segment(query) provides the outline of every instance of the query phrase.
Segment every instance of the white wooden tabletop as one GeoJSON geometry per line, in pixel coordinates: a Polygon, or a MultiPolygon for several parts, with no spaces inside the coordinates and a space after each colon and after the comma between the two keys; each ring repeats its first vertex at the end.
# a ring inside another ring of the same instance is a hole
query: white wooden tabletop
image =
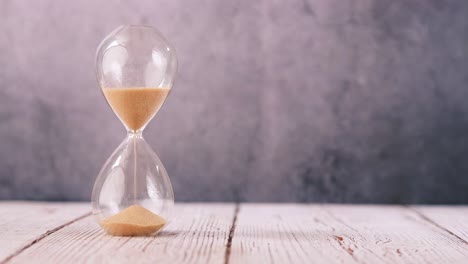
{"type": "Polygon", "coordinates": [[[383,206],[361,205],[279,204],[177,204],[176,209],[177,218],[157,236],[143,237],[114,237],[104,234],[90,214],[90,204],[83,203],[4,202],[0,202],[0,263],[373,263],[468,263],[468,206],[383,206]]]}

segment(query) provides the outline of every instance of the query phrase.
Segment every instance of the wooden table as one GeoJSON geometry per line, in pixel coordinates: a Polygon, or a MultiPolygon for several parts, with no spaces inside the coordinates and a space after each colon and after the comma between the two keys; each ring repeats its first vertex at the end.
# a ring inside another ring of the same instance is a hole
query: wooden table
{"type": "Polygon", "coordinates": [[[286,263],[468,263],[468,206],[384,206],[362,205],[286,204],[177,204],[176,209],[177,218],[165,230],[155,237],[114,237],[104,234],[90,214],[90,205],[86,203],[0,202],[0,263],[286,263]]]}

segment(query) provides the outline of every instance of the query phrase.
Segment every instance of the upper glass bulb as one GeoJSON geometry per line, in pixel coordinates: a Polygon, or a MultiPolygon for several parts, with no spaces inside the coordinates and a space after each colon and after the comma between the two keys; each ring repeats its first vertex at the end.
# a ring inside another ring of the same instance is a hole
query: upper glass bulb
{"type": "Polygon", "coordinates": [[[129,131],[137,132],[142,130],[158,111],[164,102],[173,84],[177,68],[177,62],[175,50],[157,30],[148,26],[136,26],[131,25],[118,27],[104,39],[98,48],[96,66],[97,79],[110,106],[129,131]],[[139,109],[128,110],[127,104],[139,104],[139,109]],[[146,89],[148,88],[161,88],[159,89],[146,89]]]}

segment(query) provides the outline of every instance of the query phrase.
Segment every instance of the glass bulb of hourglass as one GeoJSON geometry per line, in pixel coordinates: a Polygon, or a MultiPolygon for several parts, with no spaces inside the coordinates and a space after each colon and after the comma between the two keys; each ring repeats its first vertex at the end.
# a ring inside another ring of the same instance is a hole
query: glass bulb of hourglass
{"type": "Polygon", "coordinates": [[[173,190],[167,173],[161,161],[144,139],[142,134],[145,127],[160,109],[171,90],[177,66],[176,56],[174,50],[159,32],[148,26],[121,26],[106,37],[98,48],[96,66],[97,78],[103,93],[109,105],[127,129],[127,136],[106,162],[102,168],[97,178],[93,189],[92,200],[93,212],[102,228],[109,234],[129,236],[154,234],[163,229],[171,219],[171,212],[174,202],[173,190]]]}

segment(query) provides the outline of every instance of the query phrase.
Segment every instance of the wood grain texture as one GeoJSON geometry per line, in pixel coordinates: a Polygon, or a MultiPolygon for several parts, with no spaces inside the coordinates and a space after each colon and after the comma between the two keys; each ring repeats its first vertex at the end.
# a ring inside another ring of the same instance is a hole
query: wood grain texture
{"type": "Polygon", "coordinates": [[[395,206],[303,205],[260,205],[250,204],[242,206],[238,215],[231,252],[230,263],[388,263],[467,263],[468,257],[468,247],[446,231],[428,222],[415,212],[404,207],[395,206]]]}
{"type": "Polygon", "coordinates": [[[91,216],[85,216],[89,209],[89,204],[0,202],[0,263],[215,263],[468,263],[467,225],[468,207],[443,207],[425,206],[411,207],[399,206],[288,204],[242,204],[238,206],[231,204],[177,204],[176,209],[176,219],[157,236],[141,237],[113,237],[105,234],[91,216]]]}
{"type": "Polygon", "coordinates": [[[55,231],[64,225],[77,219],[90,212],[90,205],[82,203],[51,203],[29,202],[0,202],[0,263],[4,260],[13,256],[18,252],[36,242],[50,233],[55,231]]]}
{"type": "Polygon", "coordinates": [[[72,224],[45,238],[39,243],[27,249],[18,256],[12,259],[11,263],[29,263],[32,259],[37,263],[169,263],[223,263],[229,231],[234,215],[234,205],[212,204],[207,205],[201,204],[192,204],[188,205],[178,205],[176,211],[176,219],[165,229],[155,237],[113,237],[105,234],[97,224],[92,216],[72,224]]]}
{"type": "Polygon", "coordinates": [[[468,245],[468,207],[464,206],[421,206],[417,207],[410,207],[430,222],[437,226],[439,226],[455,236],[457,236],[460,240],[468,245]]]}
{"type": "Polygon", "coordinates": [[[443,229],[432,224],[413,211],[401,206],[325,206],[325,210],[343,226],[343,241],[347,243],[352,255],[362,263],[468,263],[468,247],[443,229]]]}

